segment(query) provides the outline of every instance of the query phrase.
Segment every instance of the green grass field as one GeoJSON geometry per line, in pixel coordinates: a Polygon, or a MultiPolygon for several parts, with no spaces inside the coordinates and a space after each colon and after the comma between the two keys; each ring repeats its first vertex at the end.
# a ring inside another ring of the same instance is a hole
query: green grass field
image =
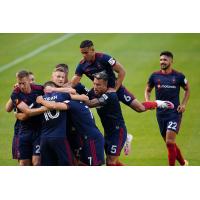
{"type": "MultiPolygon", "coordinates": [[[[13,127],[15,120],[13,113],[5,113],[5,104],[9,98],[15,81],[15,76],[16,72],[22,69],[33,71],[36,77],[37,83],[41,84],[50,79],[51,72],[56,64],[61,63],[67,63],[70,67],[70,73],[69,77],[72,77],[76,66],[81,58],[79,47],[80,42],[85,39],[92,39],[95,45],[96,51],[104,52],[110,54],[123,64],[127,72],[124,84],[140,101],[144,101],[144,89],[148,78],[151,73],[159,69],[159,53],[163,50],[171,50],[174,54],[174,65],[175,69],[184,73],[189,81],[191,88],[191,96],[184,115],[177,141],[185,157],[190,163],[190,165],[196,166],[200,165],[200,110],[199,112],[200,94],[199,90],[200,82],[200,34],[76,34],[62,42],[50,47],[43,51],[15,65],[4,71],[0,72],[0,161],[0,165],[17,165],[17,162],[11,158],[11,144],[13,133],[13,127]]],[[[134,135],[134,141],[132,145],[132,153],[128,156],[121,155],[121,159],[125,164],[135,166],[163,166],[167,165],[167,151],[160,135],[154,111],[139,114],[122,104],[123,113],[129,134],[130,133],[134,135]]],[[[0,34],[0,71],[1,67],[33,51],[46,44],[63,36],[63,34],[0,34]]],[[[84,77],[82,81],[87,87],[91,87],[91,82],[84,77]]],[[[94,109],[97,125],[102,129],[94,109]]]]}

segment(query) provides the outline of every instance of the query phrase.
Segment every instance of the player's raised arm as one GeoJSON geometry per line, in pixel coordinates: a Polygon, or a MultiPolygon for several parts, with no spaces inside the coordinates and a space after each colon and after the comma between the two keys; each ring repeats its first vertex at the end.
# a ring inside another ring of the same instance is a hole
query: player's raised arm
{"type": "Polygon", "coordinates": [[[125,77],[126,72],[125,71],[124,67],[117,61],[115,65],[113,66],[113,70],[118,73],[118,76],[116,82],[116,87],[115,85],[116,92],[122,84],[123,81],[125,77]]]}

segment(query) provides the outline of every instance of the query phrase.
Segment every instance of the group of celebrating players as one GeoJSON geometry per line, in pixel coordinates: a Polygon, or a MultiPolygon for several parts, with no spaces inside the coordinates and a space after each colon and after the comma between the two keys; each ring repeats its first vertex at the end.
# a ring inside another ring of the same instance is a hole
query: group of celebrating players
{"type": "Polygon", "coordinates": [[[161,70],[152,74],[149,79],[145,92],[145,96],[146,102],[141,103],[122,85],[125,75],[124,67],[112,57],[106,54],[95,52],[94,46],[92,40],[83,40],[80,45],[80,50],[83,58],[79,63],[76,69],[75,74],[69,82],[68,77],[68,66],[65,64],[57,64],[52,74],[51,81],[46,82],[43,86],[34,84],[34,75],[24,70],[20,71],[16,74],[17,82],[9,100],[6,105],[7,112],[14,110],[16,119],[12,150],[14,159],[18,159],[21,166],[36,166],[40,165],[45,166],[72,166],[76,165],[89,166],[99,166],[105,164],[109,166],[120,166],[125,165],[119,161],[120,154],[123,148],[126,155],[129,155],[132,135],[127,133],[125,122],[121,110],[120,101],[137,112],[143,112],[148,110],[157,109],[157,118],[162,136],[166,144],[168,151],[168,157],[169,165],[175,165],[176,160],[182,165],[188,165],[188,161],[184,159],[179,148],[176,143],[175,139],[180,127],[181,118],[188,100],[190,91],[188,83],[184,75],[172,69],[173,57],[171,52],[165,51],[160,54],[160,62],[161,70]],[[93,115],[89,108],[96,108],[104,130],[104,134],[102,134],[96,125],[93,115]],[[93,88],[89,90],[79,82],[83,74],[93,81],[93,88]],[[186,91],[181,105],[179,99],[180,86],[186,91]],[[156,101],[150,101],[150,94],[154,86],[156,93],[156,101]]]}

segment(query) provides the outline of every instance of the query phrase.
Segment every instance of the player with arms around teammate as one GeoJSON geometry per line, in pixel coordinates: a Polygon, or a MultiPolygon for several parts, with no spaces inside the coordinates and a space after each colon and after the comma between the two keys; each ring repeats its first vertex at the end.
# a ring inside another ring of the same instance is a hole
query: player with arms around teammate
{"type": "MultiPolygon", "coordinates": [[[[23,121],[20,117],[17,119],[21,120],[20,124],[19,133],[19,160],[20,160],[19,164],[22,165],[40,165],[40,119],[37,117],[33,117],[29,119],[23,121]]],[[[17,73],[17,79],[18,87],[15,88],[11,95],[11,99],[15,109],[18,110],[18,107],[22,101],[28,105],[28,106],[32,106],[38,96],[43,95],[43,87],[38,85],[35,85],[30,83],[29,74],[27,71],[23,70],[17,73]]],[[[17,116],[20,116],[21,113],[18,113],[17,116]]]]}
{"type": "Polygon", "coordinates": [[[145,100],[149,102],[152,89],[155,87],[155,91],[156,99],[165,100],[171,101],[174,105],[174,109],[169,110],[165,110],[157,109],[157,119],[159,126],[161,134],[166,144],[168,151],[168,160],[170,166],[174,166],[176,160],[182,165],[188,165],[188,161],[184,160],[184,159],[178,146],[176,143],[176,135],[178,134],[181,122],[182,114],[185,110],[186,105],[189,99],[190,91],[189,85],[185,75],[172,69],[173,61],[173,54],[168,51],[164,51],[160,53],[160,64],[161,70],[153,73],[149,78],[147,86],[145,90],[145,100]],[[180,90],[180,86],[185,91],[183,99],[181,104],[179,98],[180,90]]]}
{"type": "MultiPolygon", "coordinates": [[[[45,97],[44,96],[44,100],[42,97],[38,97],[37,102],[41,104],[50,109],[54,109],[62,111],[62,110],[66,112],[66,110],[70,110],[71,117],[77,132],[83,139],[83,144],[81,153],[80,157],[80,161],[85,165],[96,166],[104,164],[104,140],[102,135],[96,126],[91,112],[88,107],[83,102],[77,101],[73,101],[74,98],[60,99],[51,99],[55,101],[48,101],[51,100],[45,97]]],[[[53,97],[56,95],[60,95],[58,96],[63,97],[70,94],[66,93],[57,92],[48,93],[53,97]]],[[[84,95],[71,95],[72,96],[70,97],[75,96],[79,97],[75,99],[79,100],[77,99],[84,101],[88,100],[88,97],[84,95]]],[[[43,155],[42,144],[41,146],[41,155],[43,155]]],[[[65,128],[60,128],[62,133],[65,128]]],[[[65,120],[65,127],[66,125],[66,121],[68,120],[65,120]]],[[[52,85],[53,88],[56,85],[52,85]]],[[[64,131],[65,133],[67,130],[64,131]]],[[[69,115],[69,113],[66,114],[69,115]]],[[[60,126],[58,123],[57,124],[60,126]]],[[[42,137],[41,140],[42,142],[42,137]]]]}
{"type": "MultiPolygon", "coordinates": [[[[14,133],[12,143],[12,158],[18,160],[19,158],[19,148],[18,150],[19,142],[19,136],[18,134],[20,126],[20,120],[17,119],[14,126],[14,133]]],[[[6,111],[9,112],[13,111],[14,107],[14,105],[11,99],[11,97],[6,104],[6,111]]],[[[35,83],[35,77],[33,73],[32,72],[28,72],[29,74],[30,83],[33,84],[35,83]]],[[[16,87],[19,85],[17,84],[14,86],[16,87]]]]}
{"type": "MultiPolygon", "coordinates": [[[[69,145],[67,140],[68,130],[66,122],[68,117],[68,113],[60,106],[61,103],[56,103],[59,105],[57,107],[49,107],[52,109],[46,111],[41,117],[42,121],[41,132],[41,139],[40,143],[41,147],[41,165],[44,166],[56,166],[56,165],[60,166],[73,165],[73,156],[69,145]]],[[[49,105],[51,101],[56,102],[63,102],[62,106],[66,107],[64,101],[71,99],[71,98],[75,99],[84,100],[83,96],[79,95],[71,95],[67,93],[60,93],[55,92],[51,93],[46,93],[41,99],[45,98],[49,105]]],[[[36,115],[41,108],[29,109],[23,105],[21,105],[20,108],[25,114],[29,115],[35,113],[36,115]]],[[[51,81],[44,84],[44,90],[48,86],[58,87],[55,83],[51,81]]],[[[37,100],[40,98],[38,96],[37,100]]]]}
{"type": "Polygon", "coordinates": [[[122,114],[121,109],[118,98],[116,92],[113,91],[109,92],[107,87],[108,83],[108,77],[106,73],[104,72],[99,72],[101,73],[97,73],[94,77],[93,85],[93,89],[88,93],[90,100],[85,103],[90,107],[95,107],[97,108],[97,112],[101,120],[104,130],[105,147],[106,159],[106,164],[109,166],[117,166],[124,165],[120,162],[119,161],[119,157],[127,137],[127,132],[124,120],[122,114]]]}

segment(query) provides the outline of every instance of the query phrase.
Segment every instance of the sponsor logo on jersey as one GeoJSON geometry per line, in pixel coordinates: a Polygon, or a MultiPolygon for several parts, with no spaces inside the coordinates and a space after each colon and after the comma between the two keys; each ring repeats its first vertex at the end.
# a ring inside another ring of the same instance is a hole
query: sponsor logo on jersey
{"type": "Polygon", "coordinates": [[[175,89],[177,87],[173,85],[162,85],[158,88],[164,88],[175,89]]]}
{"type": "Polygon", "coordinates": [[[108,61],[111,66],[113,66],[114,65],[116,61],[112,58],[111,57],[108,61]]]}
{"type": "Polygon", "coordinates": [[[174,77],[172,80],[173,85],[174,84],[176,83],[176,79],[174,77]]]}

